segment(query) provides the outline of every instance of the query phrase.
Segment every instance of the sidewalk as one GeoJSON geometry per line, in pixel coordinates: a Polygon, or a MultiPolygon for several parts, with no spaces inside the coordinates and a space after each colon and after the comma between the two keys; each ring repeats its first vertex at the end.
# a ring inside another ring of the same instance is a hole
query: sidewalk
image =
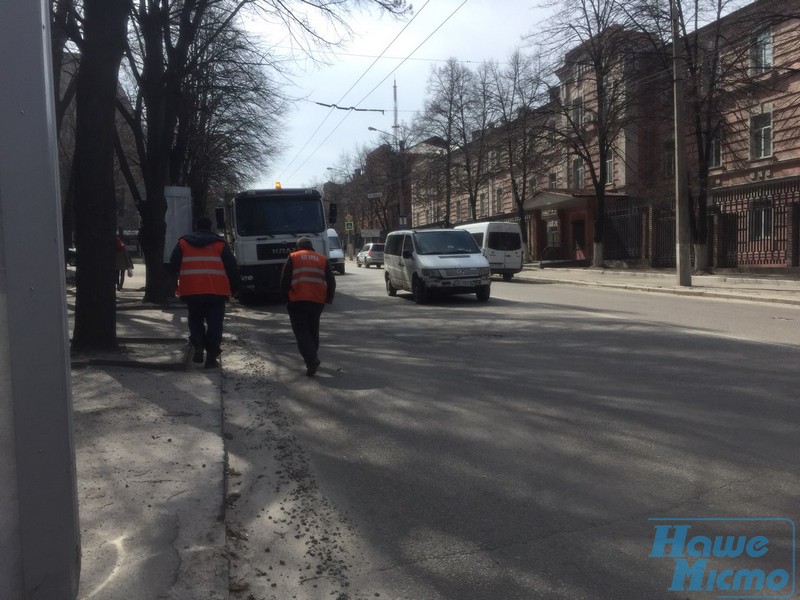
{"type": "MultiPolygon", "coordinates": [[[[122,353],[72,356],[72,377],[75,439],[82,543],[82,562],[79,598],[87,600],[125,599],[218,600],[230,598],[224,510],[226,460],[222,424],[221,370],[204,370],[190,361],[184,307],[179,301],[164,307],[143,304],[144,266],[137,262],[133,276],[118,295],[117,328],[122,353]]],[[[513,279],[535,284],[553,283],[775,303],[800,306],[800,278],[733,274],[692,276],[692,288],[677,286],[675,271],[527,267],[513,279]]],[[[71,334],[75,289],[67,286],[71,334]]]]}
{"type": "MultiPolygon", "coordinates": [[[[79,599],[151,600],[157,598],[176,600],[228,599],[228,559],[224,554],[226,540],[223,513],[225,454],[222,434],[221,369],[205,370],[189,361],[185,308],[179,301],[166,307],[143,304],[144,266],[137,262],[133,278],[126,278],[124,290],[118,292],[117,331],[122,352],[72,356],[72,388],[82,556],[79,599]]],[[[74,288],[68,283],[69,332],[71,336],[74,311],[74,288]]]]}
{"type": "Polygon", "coordinates": [[[758,274],[738,273],[692,274],[690,287],[678,286],[676,270],[648,269],[618,269],[547,267],[541,268],[537,265],[525,265],[523,272],[515,275],[515,279],[538,283],[557,283],[573,285],[590,286],[639,291],[735,300],[785,304],[800,306],[800,277],[783,274],[758,274]]]}

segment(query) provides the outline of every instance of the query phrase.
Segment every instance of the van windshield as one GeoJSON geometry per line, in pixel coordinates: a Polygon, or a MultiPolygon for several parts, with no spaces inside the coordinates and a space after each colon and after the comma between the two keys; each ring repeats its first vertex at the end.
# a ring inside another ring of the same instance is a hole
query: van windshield
{"type": "Polygon", "coordinates": [[[467,231],[461,230],[447,230],[443,231],[420,231],[415,233],[414,237],[416,249],[419,254],[463,254],[480,253],[480,250],[472,237],[467,231]]]}
{"type": "Polygon", "coordinates": [[[328,237],[329,241],[329,245],[330,249],[342,249],[339,238],[338,236],[330,236],[328,237]]]}
{"type": "Polygon", "coordinates": [[[489,232],[487,239],[487,247],[492,249],[504,251],[515,251],[521,249],[521,245],[520,234],[515,232],[506,232],[497,231],[493,232],[489,232]]]}

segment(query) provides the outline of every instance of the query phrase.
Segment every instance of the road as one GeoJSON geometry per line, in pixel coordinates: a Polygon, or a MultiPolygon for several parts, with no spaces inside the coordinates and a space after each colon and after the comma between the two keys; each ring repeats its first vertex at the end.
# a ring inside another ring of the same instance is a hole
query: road
{"type": "MultiPolygon", "coordinates": [[[[232,462],[244,480],[233,479],[251,504],[241,501],[236,518],[252,540],[272,538],[272,553],[279,544],[274,530],[256,525],[259,515],[275,523],[282,510],[297,527],[322,511],[295,562],[309,561],[308,546],[320,550],[314,527],[337,533],[335,550],[316,566],[317,577],[296,582],[288,571],[272,580],[299,597],[316,597],[323,582],[341,599],[375,597],[412,600],[653,599],[713,598],[720,593],[668,591],[676,568],[672,558],[652,558],[655,518],[798,518],[800,438],[797,434],[800,343],[799,308],[557,285],[493,281],[491,301],[482,305],[472,296],[454,297],[420,306],[402,292],[390,299],[383,289],[383,270],[350,268],[338,281],[336,303],[323,315],[320,373],[306,378],[282,306],[234,308],[230,328],[239,343],[241,373],[232,372],[226,391],[230,407],[239,403],[234,440],[268,429],[262,443],[231,450],[232,462]],[[245,405],[255,390],[263,390],[260,403],[245,405]],[[295,491],[312,490],[303,501],[295,491]],[[251,465],[268,462],[261,471],[251,465]]],[[[769,535],[770,551],[755,565],[767,572],[786,567],[792,544],[784,522],[693,522],[694,530],[712,536],[720,530],[769,535]]],[[[259,560],[250,547],[250,574],[259,560]]]]}

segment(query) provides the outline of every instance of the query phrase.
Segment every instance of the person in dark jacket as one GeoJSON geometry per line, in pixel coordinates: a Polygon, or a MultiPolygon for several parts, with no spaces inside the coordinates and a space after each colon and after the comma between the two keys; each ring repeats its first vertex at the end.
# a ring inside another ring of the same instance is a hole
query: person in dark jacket
{"type": "Polygon", "coordinates": [[[292,328],[300,353],[306,363],[306,375],[313,376],[321,363],[318,357],[320,318],[326,303],[331,304],[334,298],[336,283],[334,275],[325,255],[315,252],[311,240],[304,236],[298,239],[296,251],[291,253],[284,264],[281,276],[280,288],[282,299],[286,302],[292,328]]]}
{"type": "Polygon", "coordinates": [[[202,363],[205,350],[205,369],[220,366],[217,360],[220,355],[226,300],[238,292],[240,279],[235,258],[226,242],[212,231],[212,222],[207,218],[201,217],[197,222],[195,231],[180,238],[171,255],[170,267],[178,276],[177,295],[187,304],[188,314],[189,340],[194,349],[193,362],[202,363]]]}

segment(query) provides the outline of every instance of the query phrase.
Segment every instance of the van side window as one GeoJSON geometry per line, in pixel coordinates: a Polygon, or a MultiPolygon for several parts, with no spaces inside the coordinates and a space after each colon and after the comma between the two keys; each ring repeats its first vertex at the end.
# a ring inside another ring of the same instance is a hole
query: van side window
{"type": "Polygon", "coordinates": [[[472,233],[472,235],[476,242],[479,247],[482,248],[483,246],[483,232],[475,232],[477,233],[472,233]]]}
{"type": "Polygon", "coordinates": [[[403,252],[404,256],[407,252],[413,252],[414,248],[413,247],[413,242],[411,236],[407,235],[405,235],[403,241],[403,252]]]}
{"type": "Polygon", "coordinates": [[[401,247],[403,236],[399,235],[394,235],[387,238],[385,246],[385,254],[397,256],[401,255],[401,247]]]}

